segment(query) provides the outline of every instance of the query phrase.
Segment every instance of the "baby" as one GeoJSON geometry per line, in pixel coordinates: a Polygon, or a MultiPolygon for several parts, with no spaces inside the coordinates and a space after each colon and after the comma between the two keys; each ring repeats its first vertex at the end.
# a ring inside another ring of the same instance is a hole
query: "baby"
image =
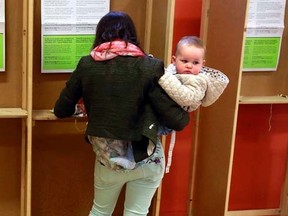
{"type": "Polygon", "coordinates": [[[229,81],[227,76],[218,70],[204,66],[205,62],[205,48],[200,38],[193,36],[186,36],[181,38],[177,45],[175,55],[172,56],[172,63],[167,67],[164,75],[160,78],[159,83],[162,87],[172,99],[186,110],[190,112],[196,110],[201,105],[205,107],[209,106],[215,102],[220,96],[228,85],[229,81]]]}
{"type": "MultiPolygon", "coordinates": [[[[186,36],[181,38],[177,45],[175,55],[172,56],[172,63],[166,68],[165,73],[158,81],[161,86],[172,99],[179,105],[183,107],[186,111],[191,112],[197,109],[201,105],[205,107],[212,105],[221,95],[229,83],[229,80],[227,76],[218,70],[204,66],[205,62],[205,48],[200,38],[193,36],[186,36]]],[[[158,127],[158,135],[166,135],[171,132],[172,132],[169,146],[166,169],[166,173],[168,173],[172,162],[172,154],[176,138],[176,132],[160,124],[158,127]]]]}

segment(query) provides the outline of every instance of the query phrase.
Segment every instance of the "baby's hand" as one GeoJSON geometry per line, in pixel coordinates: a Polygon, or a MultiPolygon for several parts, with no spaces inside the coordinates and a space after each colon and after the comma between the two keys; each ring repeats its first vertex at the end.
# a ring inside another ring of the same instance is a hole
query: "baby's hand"
{"type": "Polygon", "coordinates": [[[83,102],[83,101],[80,100],[75,106],[75,110],[74,115],[79,116],[81,116],[86,117],[87,115],[85,106],[83,102]]]}

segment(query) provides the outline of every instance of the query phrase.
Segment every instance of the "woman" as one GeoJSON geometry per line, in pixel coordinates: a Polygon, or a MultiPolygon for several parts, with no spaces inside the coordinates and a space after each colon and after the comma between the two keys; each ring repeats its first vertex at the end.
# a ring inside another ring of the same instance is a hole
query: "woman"
{"type": "Polygon", "coordinates": [[[107,216],[112,214],[122,187],[126,184],[124,215],[147,215],[152,198],[163,177],[165,162],[163,150],[157,132],[159,122],[174,130],[182,130],[189,122],[189,114],[179,106],[160,88],[158,81],[164,72],[163,62],[155,58],[150,57],[143,52],[139,45],[134,24],[131,18],[123,12],[109,12],[98,22],[93,49],[89,55],[82,57],[61,93],[55,105],[54,110],[55,115],[60,118],[68,117],[74,114],[77,102],[82,98],[86,109],[88,120],[86,135],[87,140],[91,143],[96,156],[94,179],[94,201],[89,216],[107,216]]]}

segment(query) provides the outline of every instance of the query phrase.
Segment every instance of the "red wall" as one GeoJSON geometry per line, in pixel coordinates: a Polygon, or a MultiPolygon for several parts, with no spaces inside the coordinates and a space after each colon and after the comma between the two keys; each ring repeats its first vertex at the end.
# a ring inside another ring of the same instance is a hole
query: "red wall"
{"type": "Polygon", "coordinates": [[[192,35],[199,36],[200,32],[201,17],[202,5],[202,0],[176,0],[175,7],[174,29],[173,44],[173,48],[175,49],[177,43],[180,38],[187,35],[192,35]]]}
{"type": "Polygon", "coordinates": [[[229,209],[231,210],[279,208],[280,204],[281,191],[285,173],[285,166],[287,157],[288,143],[288,108],[286,104],[282,105],[273,104],[275,105],[240,105],[236,136],[231,187],[229,209]]]}
{"type": "MultiPolygon", "coordinates": [[[[165,174],[162,185],[162,191],[160,211],[160,216],[185,216],[187,211],[187,207],[189,203],[189,196],[191,173],[192,152],[193,132],[193,121],[194,123],[193,112],[190,115],[190,124],[182,131],[176,133],[176,144],[174,148],[172,164],[169,173],[165,174]]],[[[202,0],[177,0],[175,4],[174,36],[173,39],[173,49],[174,51],[178,40],[183,36],[188,35],[194,35],[199,36],[200,30],[200,24],[202,5],[202,0]]],[[[169,147],[170,137],[167,137],[166,145],[166,152],[169,147]]]]}

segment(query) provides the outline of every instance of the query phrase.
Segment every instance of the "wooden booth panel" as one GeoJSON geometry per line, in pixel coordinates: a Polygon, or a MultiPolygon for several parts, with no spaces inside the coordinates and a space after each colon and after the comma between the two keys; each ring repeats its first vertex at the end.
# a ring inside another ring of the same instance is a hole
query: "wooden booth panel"
{"type": "MultiPolygon", "coordinates": [[[[166,29],[166,20],[165,16],[169,14],[163,12],[168,8],[168,1],[162,1],[156,4],[149,4],[150,1],[146,0],[138,0],[137,2],[132,0],[126,0],[122,1],[112,0],[110,10],[126,11],[132,18],[135,23],[138,36],[142,47],[147,49],[145,51],[149,52],[150,46],[144,43],[149,43],[154,40],[155,35],[161,36],[161,40],[155,45],[153,45],[153,50],[155,50],[155,56],[164,60],[165,50],[168,44],[163,45],[167,33],[165,33],[166,29]],[[154,25],[153,34],[149,35],[151,24],[156,20],[157,28],[154,25]],[[159,3],[163,4],[162,9],[159,3]],[[148,40],[150,36],[152,40],[148,40]],[[161,13],[158,12],[161,8],[161,13]]],[[[33,109],[51,109],[59,95],[59,94],[70,74],[71,73],[59,73],[45,74],[41,73],[41,9],[40,0],[35,0],[34,7],[34,51],[33,49],[34,56],[33,63],[34,61],[33,70],[33,109]]]]}
{"type": "MultiPolygon", "coordinates": [[[[235,145],[231,180],[231,184],[228,209],[231,211],[252,210],[259,215],[261,211],[270,211],[275,210],[279,212],[281,207],[280,205],[281,201],[282,191],[284,187],[285,167],[288,156],[287,153],[288,134],[287,121],[288,99],[284,96],[288,94],[288,76],[287,72],[288,68],[287,61],[288,52],[287,48],[288,44],[288,30],[284,27],[279,63],[276,71],[256,71],[242,72],[242,77],[240,89],[240,102],[236,130],[235,145]],[[283,94],[284,97],[278,95],[283,94]]],[[[284,23],[288,22],[287,3],[284,23]]]]}
{"type": "Polygon", "coordinates": [[[46,74],[41,73],[41,0],[34,0],[34,13],[33,32],[34,30],[33,38],[34,42],[33,47],[33,94],[32,98],[33,102],[33,109],[52,109],[57,98],[59,94],[70,74],[68,73],[46,74]]]}
{"type": "Polygon", "coordinates": [[[170,64],[171,60],[172,44],[172,37],[170,36],[173,31],[174,10],[170,8],[174,8],[174,1],[160,0],[152,1],[151,7],[152,11],[150,22],[149,35],[149,53],[158,58],[162,59],[166,65],[170,64]]]}
{"type": "Polygon", "coordinates": [[[225,206],[227,197],[229,169],[230,169],[230,159],[233,141],[233,134],[235,118],[235,113],[237,112],[238,84],[240,77],[241,56],[242,52],[243,33],[246,11],[246,0],[239,1],[203,1],[204,10],[202,16],[201,33],[207,48],[206,57],[206,65],[223,71],[229,78],[230,82],[226,90],[217,102],[209,107],[200,109],[199,138],[195,186],[194,199],[192,215],[221,216],[225,215],[225,206]]]}
{"type": "MultiPolygon", "coordinates": [[[[33,145],[32,150],[33,154],[32,165],[33,169],[32,176],[32,216],[65,216],[70,215],[87,216],[92,206],[93,198],[93,176],[95,159],[95,155],[90,144],[86,143],[84,136],[85,122],[79,122],[72,120],[61,120],[57,121],[37,121],[33,129],[33,145]]],[[[124,191],[122,191],[113,215],[118,216],[123,214],[124,195],[124,191]]],[[[149,215],[154,211],[152,205],[149,215]]]]}
{"type": "Polygon", "coordinates": [[[21,107],[22,101],[22,73],[23,75],[22,67],[23,59],[22,55],[23,27],[23,1],[19,0],[10,0],[5,2],[5,29],[5,51],[6,49],[5,56],[6,63],[5,68],[7,69],[3,72],[0,72],[0,92],[2,92],[2,96],[0,98],[0,108],[17,107],[21,107]],[[17,7],[14,6],[17,5],[17,7]]]}
{"type": "Polygon", "coordinates": [[[126,0],[122,1],[116,0],[111,0],[110,6],[110,10],[113,11],[123,11],[127,13],[132,19],[136,27],[137,35],[140,41],[139,40],[141,47],[143,47],[144,49],[145,43],[145,38],[146,22],[147,0],[139,0],[135,1],[131,0],[126,0]]]}
{"type": "MultiPolygon", "coordinates": [[[[70,73],[66,73],[46,74],[41,73],[41,0],[35,0],[34,7],[34,57],[33,80],[33,109],[51,109],[54,105],[55,102],[58,97],[61,90],[63,88],[66,81],[70,75],[70,73]]],[[[142,0],[135,1],[131,0],[127,0],[121,1],[112,0],[110,4],[110,10],[115,10],[124,11],[128,13],[132,18],[135,23],[137,29],[137,33],[141,43],[144,47],[145,22],[146,12],[146,1],[142,0]]]]}
{"type": "Polygon", "coordinates": [[[33,216],[63,216],[70,215],[87,216],[92,205],[93,197],[93,177],[94,155],[90,145],[85,142],[84,135],[85,123],[81,122],[73,123],[73,121],[37,121],[33,129],[33,141],[32,150],[33,154],[32,161],[32,205],[31,207],[33,216]]]}
{"type": "Polygon", "coordinates": [[[20,205],[21,175],[21,119],[0,119],[0,156],[0,215],[19,216],[20,214],[20,205]]]}
{"type": "MultiPolygon", "coordinates": [[[[57,98],[66,81],[71,73],[41,73],[41,13],[40,0],[34,0],[34,21],[33,72],[33,118],[35,121],[32,132],[32,187],[31,214],[34,216],[46,216],[87,215],[92,205],[93,197],[93,173],[95,156],[90,145],[86,143],[84,139],[85,127],[85,121],[77,119],[57,120],[51,116],[51,112],[48,113],[44,110],[52,109],[57,98]]],[[[156,6],[148,0],[137,0],[137,2],[132,0],[112,0],[110,10],[126,11],[132,18],[135,23],[139,39],[142,47],[149,49],[149,34],[153,17],[158,19],[158,16],[154,15],[152,9],[156,6]]],[[[124,193],[122,192],[118,203],[115,210],[114,216],[122,215],[123,211],[124,193]]],[[[164,32],[166,28],[166,24],[157,28],[157,32],[164,32]]],[[[160,58],[163,58],[164,53],[162,43],[161,47],[156,45],[154,49],[158,47],[161,51],[160,58]]],[[[167,9],[168,1],[161,1],[164,5],[161,11],[167,9]]],[[[154,209],[152,204],[149,215],[153,215],[154,209]]],[[[156,4],[159,10],[160,5],[156,4]]],[[[162,38],[166,37],[166,33],[162,38]]]]}
{"type": "MultiPolygon", "coordinates": [[[[253,72],[242,72],[242,80],[240,96],[275,96],[281,94],[288,95],[288,66],[287,61],[288,51],[287,46],[288,48],[288,29],[286,26],[284,29],[281,47],[280,54],[279,63],[276,71],[271,71],[265,72],[261,71],[253,72]]],[[[284,23],[287,24],[288,22],[288,4],[286,4],[286,9],[284,23]]]]}

